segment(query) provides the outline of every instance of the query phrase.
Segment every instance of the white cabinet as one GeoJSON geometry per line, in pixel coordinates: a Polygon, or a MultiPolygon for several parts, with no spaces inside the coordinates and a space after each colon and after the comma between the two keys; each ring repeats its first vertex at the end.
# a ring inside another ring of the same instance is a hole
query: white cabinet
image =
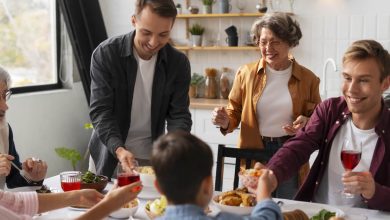
{"type": "MultiPolygon", "coordinates": [[[[213,154],[214,162],[216,162],[218,148],[218,144],[225,144],[232,147],[236,147],[239,134],[239,130],[238,129],[233,132],[228,134],[225,136],[221,134],[220,130],[216,126],[212,124],[211,120],[212,114],[212,109],[199,109],[191,108],[192,119],[193,121],[192,133],[207,143],[211,147],[213,154]]],[[[234,167],[235,159],[230,158],[226,158],[225,161],[224,170],[223,191],[231,190],[233,186],[233,181],[234,167]]],[[[215,175],[215,171],[216,165],[213,168],[212,174],[215,175]]]]}

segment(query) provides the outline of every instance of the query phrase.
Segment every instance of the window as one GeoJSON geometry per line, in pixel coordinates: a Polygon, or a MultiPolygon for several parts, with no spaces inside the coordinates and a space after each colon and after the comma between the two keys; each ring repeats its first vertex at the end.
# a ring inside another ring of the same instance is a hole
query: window
{"type": "Polygon", "coordinates": [[[56,33],[59,33],[58,21],[59,15],[56,5],[56,1],[50,0],[0,0],[0,64],[10,73],[12,80],[13,92],[24,92],[51,89],[60,87],[57,66],[59,58],[57,47],[59,40],[56,33]]]}

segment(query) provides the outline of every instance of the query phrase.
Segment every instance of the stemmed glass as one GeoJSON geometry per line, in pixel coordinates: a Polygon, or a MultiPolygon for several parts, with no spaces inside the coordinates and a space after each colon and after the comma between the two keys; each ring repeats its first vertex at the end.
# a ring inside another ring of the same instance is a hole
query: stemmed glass
{"type": "MultiPolygon", "coordinates": [[[[359,163],[361,158],[362,150],[362,144],[361,142],[355,143],[354,144],[352,140],[346,139],[343,142],[341,153],[341,161],[346,172],[347,171],[352,171],[359,163]]],[[[354,194],[348,193],[344,191],[343,192],[343,196],[346,198],[354,198],[354,194]]]]}

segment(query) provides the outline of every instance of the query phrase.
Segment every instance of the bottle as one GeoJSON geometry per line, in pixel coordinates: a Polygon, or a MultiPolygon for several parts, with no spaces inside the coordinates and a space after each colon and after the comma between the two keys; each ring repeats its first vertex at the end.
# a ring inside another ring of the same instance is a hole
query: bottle
{"type": "Polygon", "coordinates": [[[229,68],[225,67],[221,69],[223,70],[222,71],[220,81],[220,94],[223,99],[227,99],[229,95],[230,91],[230,87],[229,76],[228,77],[230,70],[229,72],[229,68]]]}
{"type": "Polygon", "coordinates": [[[205,95],[204,93],[205,98],[213,99],[217,98],[217,83],[216,78],[217,70],[213,68],[206,68],[205,73],[205,95]]]}

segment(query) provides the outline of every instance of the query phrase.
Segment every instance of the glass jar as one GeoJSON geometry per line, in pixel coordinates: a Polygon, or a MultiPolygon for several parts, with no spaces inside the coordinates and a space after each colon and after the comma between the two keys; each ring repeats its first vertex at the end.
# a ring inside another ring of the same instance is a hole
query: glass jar
{"type": "Polygon", "coordinates": [[[204,94],[205,98],[213,99],[217,98],[217,93],[218,95],[217,88],[217,83],[216,76],[217,72],[216,69],[212,68],[207,68],[205,71],[205,92],[204,94]]]}
{"type": "Polygon", "coordinates": [[[220,94],[223,99],[227,99],[229,95],[230,91],[229,73],[229,68],[224,67],[223,69],[222,67],[222,71],[220,79],[220,94]]]}

